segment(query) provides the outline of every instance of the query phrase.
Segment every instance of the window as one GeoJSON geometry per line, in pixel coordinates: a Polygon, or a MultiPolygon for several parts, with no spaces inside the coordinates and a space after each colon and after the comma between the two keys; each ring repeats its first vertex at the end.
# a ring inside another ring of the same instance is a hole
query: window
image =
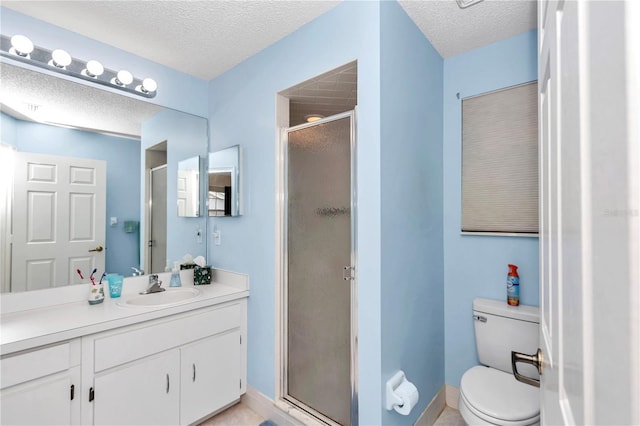
{"type": "Polygon", "coordinates": [[[462,232],[514,233],[538,234],[538,152],[537,83],[533,82],[465,99],[462,103],[462,232]]]}

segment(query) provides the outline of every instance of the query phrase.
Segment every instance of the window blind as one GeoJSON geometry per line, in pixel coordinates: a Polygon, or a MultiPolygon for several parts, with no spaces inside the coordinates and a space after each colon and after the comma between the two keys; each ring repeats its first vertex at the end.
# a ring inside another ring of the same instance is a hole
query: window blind
{"type": "Polygon", "coordinates": [[[462,100],[462,232],[538,233],[538,138],[537,83],[534,82],[462,100]]]}

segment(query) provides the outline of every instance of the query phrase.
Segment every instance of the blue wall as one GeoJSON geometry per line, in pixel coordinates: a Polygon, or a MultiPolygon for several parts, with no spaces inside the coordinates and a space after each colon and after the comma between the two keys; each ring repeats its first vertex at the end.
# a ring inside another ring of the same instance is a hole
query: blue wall
{"type": "Polygon", "coordinates": [[[210,218],[209,230],[217,227],[221,234],[221,246],[213,246],[209,237],[209,258],[214,266],[250,274],[251,292],[248,310],[248,383],[271,398],[275,398],[275,238],[276,114],[275,107],[276,93],[320,74],[357,59],[358,63],[358,146],[357,175],[359,191],[357,220],[360,231],[357,241],[359,265],[358,275],[359,367],[360,424],[381,424],[380,315],[380,66],[379,40],[380,5],[376,2],[344,2],[287,37],[257,54],[210,82],[210,150],[215,151],[239,143],[243,148],[244,215],[236,218],[210,218]]]}
{"type": "Polygon", "coordinates": [[[527,82],[537,80],[537,34],[535,30],[444,60],[444,67],[444,222],[445,324],[445,383],[458,387],[462,374],[472,366],[478,364],[472,320],[472,302],[475,297],[482,297],[504,300],[506,296],[506,285],[507,263],[514,263],[519,266],[521,303],[537,306],[539,285],[538,266],[538,239],[523,237],[466,236],[460,235],[461,201],[461,100],[457,99],[456,94],[463,98],[527,82]]]}
{"type": "MultiPolygon", "coordinates": [[[[201,202],[201,216],[196,218],[177,217],[177,178],[178,162],[198,155],[202,157],[206,155],[208,142],[207,133],[207,120],[203,118],[173,110],[167,109],[155,115],[142,124],[142,151],[161,142],[167,141],[167,258],[171,263],[182,260],[183,256],[188,253],[194,257],[199,256],[206,256],[206,245],[205,240],[206,228],[206,219],[204,215],[204,207],[201,202]],[[199,231],[202,237],[199,242],[197,235],[199,231]]],[[[139,162],[141,173],[140,177],[144,182],[145,164],[145,156],[141,155],[139,162]]],[[[143,196],[136,200],[144,213],[145,200],[143,196]]],[[[143,214],[141,218],[141,229],[145,229],[146,219],[143,214]]],[[[204,182],[201,178],[202,199],[204,199],[204,182]]],[[[140,261],[143,266],[145,261],[140,261]]]]}
{"type": "Polygon", "coordinates": [[[381,10],[381,81],[382,263],[381,301],[382,305],[382,383],[386,382],[399,369],[404,371],[408,379],[415,384],[420,394],[419,402],[408,417],[392,411],[383,410],[383,424],[413,425],[444,383],[444,311],[442,211],[443,207],[442,154],[442,104],[443,60],[400,6],[394,2],[383,2],[381,10]]]}
{"type": "Polygon", "coordinates": [[[90,132],[47,125],[14,119],[1,112],[2,119],[2,133],[3,141],[14,145],[18,151],[100,160],[107,162],[106,178],[107,182],[106,205],[106,250],[105,267],[107,272],[114,273],[129,274],[130,267],[138,264],[138,244],[137,233],[124,233],[124,220],[139,220],[140,178],[139,170],[140,158],[140,145],[139,141],[90,132]],[[109,217],[118,217],[117,226],[109,226],[109,217]],[[5,132],[10,130],[14,133],[12,141],[5,139],[5,132]]]}

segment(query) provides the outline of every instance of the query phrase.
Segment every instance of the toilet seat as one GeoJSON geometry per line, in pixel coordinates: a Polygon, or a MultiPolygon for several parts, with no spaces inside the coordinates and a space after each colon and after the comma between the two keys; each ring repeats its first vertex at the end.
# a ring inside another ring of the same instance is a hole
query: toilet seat
{"type": "Polygon", "coordinates": [[[467,414],[471,414],[483,422],[496,425],[525,426],[539,423],[540,414],[539,407],[539,389],[533,386],[518,382],[512,375],[496,369],[483,366],[477,366],[468,370],[461,379],[460,392],[461,414],[463,410],[462,405],[468,410],[467,414]]]}

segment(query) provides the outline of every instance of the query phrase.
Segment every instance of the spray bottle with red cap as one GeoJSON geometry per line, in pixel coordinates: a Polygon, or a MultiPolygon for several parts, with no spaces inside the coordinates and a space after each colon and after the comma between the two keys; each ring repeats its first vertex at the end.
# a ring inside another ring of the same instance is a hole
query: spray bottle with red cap
{"type": "Polygon", "coordinates": [[[508,264],[509,270],[507,277],[507,301],[509,305],[515,306],[519,306],[519,276],[517,272],[517,266],[513,264],[508,264]]]}

